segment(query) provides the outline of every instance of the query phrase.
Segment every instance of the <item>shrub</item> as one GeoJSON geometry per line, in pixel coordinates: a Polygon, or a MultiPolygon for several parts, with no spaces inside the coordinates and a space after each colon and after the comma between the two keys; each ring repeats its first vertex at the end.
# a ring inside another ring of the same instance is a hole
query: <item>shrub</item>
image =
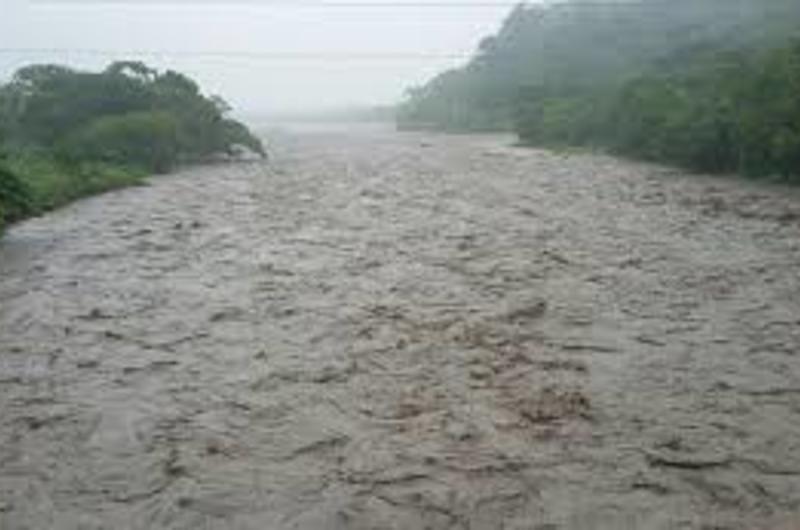
{"type": "Polygon", "coordinates": [[[64,140],[59,146],[59,153],[67,160],[74,162],[96,161],[105,163],[140,167],[152,172],[165,172],[174,167],[178,160],[179,151],[176,120],[169,113],[148,111],[101,117],[93,121],[64,140]]]}
{"type": "Polygon", "coordinates": [[[0,161],[0,230],[2,230],[5,224],[20,218],[26,214],[31,210],[31,206],[30,197],[25,185],[13,171],[0,161]]]}
{"type": "Polygon", "coordinates": [[[0,86],[0,145],[12,155],[0,173],[0,221],[16,219],[26,214],[54,208],[83,196],[139,182],[147,173],[168,171],[181,161],[200,160],[222,153],[234,153],[234,146],[244,146],[265,157],[264,145],[242,124],[227,117],[230,108],[220,97],[203,95],[198,85],[191,78],[173,71],[159,72],[140,62],[123,61],[114,63],[101,72],[84,72],[57,65],[30,65],[17,71],[10,82],[0,86]]]}
{"type": "Polygon", "coordinates": [[[800,43],[768,51],[743,51],[738,53],[681,55],[680,62],[667,68],[662,65],[609,91],[588,87],[579,90],[550,87],[540,87],[523,92],[518,100],[516,130],[524,142],[542,145],[591,145],[603,147],[619,154],[678,165],[694,170],[717,173],[736,172],[751,176],[773,175],[789,180],[800,181],[800,88],[800,43]]]}
{"type": "MultiPolygon", "coordinates": [[[[26,198],[26,207],[25,214],[38,213],[58,207],[84,196],[138,183],[142,181],[147,172],[142,169],[94,161],[74,162],[67,162],[44,151],[24,151],[16,153],[7,160],[7,164],[25,192],[26,198]]],[[[14,218],[23,217],[19,215],[14,218]]]]}

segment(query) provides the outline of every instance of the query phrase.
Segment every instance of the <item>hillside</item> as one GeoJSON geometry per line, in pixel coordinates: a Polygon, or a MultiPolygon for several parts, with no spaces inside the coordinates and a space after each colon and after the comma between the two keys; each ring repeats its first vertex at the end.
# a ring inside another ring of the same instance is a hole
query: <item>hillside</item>
{"type": "Polygon", "coordinates": [[[474,57],[462,68],[444,72],[423,86],[411,89],[397,116],[402,128],[434,128],[457,131],[514,129],[527,143],[599,146],[630,155],[676,163],[697,169],[751,173],[786,173],[798,168],[782,154],[800,145],[800,124],[794,80],[800,75],[798,49],[793,40],[800,31],[800,3],[780,0],[767,3],[748,0],[642,0],[634,2],[602,2],[597,0],[540,5],[520,4],[512,11],[497,34],[483,39],[474,57]],[[669,145],[675,135],[695,134],[699,150],[731,151],[721,161],[699,154],[675,153],[669,145]],[[755,129],[774,128],[775,123],[753,123],[757,116],[789,123],[785,130],[760,131],[757,138],[743,139],[755,129]],[[725,122],[700,131],[686,119],[689,114],[698,122],[725,122]],[[641,145],[646,136],[664,136],[663,145],[641,145]],[[775,153],[741,154],[746,145],[775,153]],[[719,135],[730,137],[725,146],[714,145],[719,135]]]}

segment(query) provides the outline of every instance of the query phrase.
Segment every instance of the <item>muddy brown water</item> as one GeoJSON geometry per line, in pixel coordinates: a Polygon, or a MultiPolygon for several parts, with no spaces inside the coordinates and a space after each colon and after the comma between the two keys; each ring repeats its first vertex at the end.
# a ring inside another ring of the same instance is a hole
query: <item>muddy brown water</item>
{"type": "Polygon", "coordinates": [[[273,160],[199,167],[152,179],[149,185],[92,198],[14,227],[0,243],[0,529],[80,529],[710,529],[799,528],[800,495],[800,192],[682,174],[668,169],[586,154],[563,154],[517,148],[504,136],[452,136],[336,128],[327,130],[287,130],[270,135],[273,160]]]}

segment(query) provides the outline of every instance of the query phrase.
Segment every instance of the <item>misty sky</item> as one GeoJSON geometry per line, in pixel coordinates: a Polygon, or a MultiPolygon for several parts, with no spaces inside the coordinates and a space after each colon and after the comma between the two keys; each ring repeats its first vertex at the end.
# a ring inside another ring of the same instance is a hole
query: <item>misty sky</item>
{"type": "Polygon", "coordinates": [[[460,64],[475,49],[481,38],[495,31],[513,5],[498,0],[495,4],[479,0],[364,0],[326,4],[318,0],[252,0],[233,2],[201,0],[130,0],[0,0],[0,78],[5,80],[21,65],[39,62],[56,62],[84,68],[99,68],[113,59],[128,58],[141,59],[159,67],[170,67],[192,75],[210,92],[221,94],[242,113],[313,110],[361,104],[390,103],[396,101],[410,84],[420,83],[443,69],[460,64]],[[253,55],[217,56],[208,52],[253,53],[253,55]],[[146,55],[130,55],[130,51],[154,52],[146,55]],[[447,1],[458,5],[442,6],[447,1]]]}

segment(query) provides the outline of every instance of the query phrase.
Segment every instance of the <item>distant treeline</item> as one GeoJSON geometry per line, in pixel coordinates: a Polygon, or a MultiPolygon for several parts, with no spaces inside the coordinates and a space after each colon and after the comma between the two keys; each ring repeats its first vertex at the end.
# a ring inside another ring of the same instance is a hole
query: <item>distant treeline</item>
{"type": "Polygon", "coordinates": [[[242,124],[228,117],[229,107],[221,98],[204,96],[195,82],[187,76],[173,71],[159,72],[140,62],[115,62],[101,72],[84,72],[57,65],[34,65],[19,69],[8,84],[0,86],[0,228],[5,223],[61,205],[79,197],[138,182],[147,174],[168,171],[180,163],[201,160],[219,154],[232,154],[242,147],[264,156],[262,143],[242,124]]]}
{"type": "Polygon", "coordinates": [[[484,39],[475,57],[464,67],[441,74],[423,87],[412,89],[398,113],[399,126],[409,128],[426,127],[459,131],[482,130],[516,130],[522,141],[533,145],[595,147],[634,157],[680,165],[694,170],[777,176],[800,182],[800,4],[795,0],[629,0],[619,3],[600,0],[517,6],[495,36],[484,39]]]}

